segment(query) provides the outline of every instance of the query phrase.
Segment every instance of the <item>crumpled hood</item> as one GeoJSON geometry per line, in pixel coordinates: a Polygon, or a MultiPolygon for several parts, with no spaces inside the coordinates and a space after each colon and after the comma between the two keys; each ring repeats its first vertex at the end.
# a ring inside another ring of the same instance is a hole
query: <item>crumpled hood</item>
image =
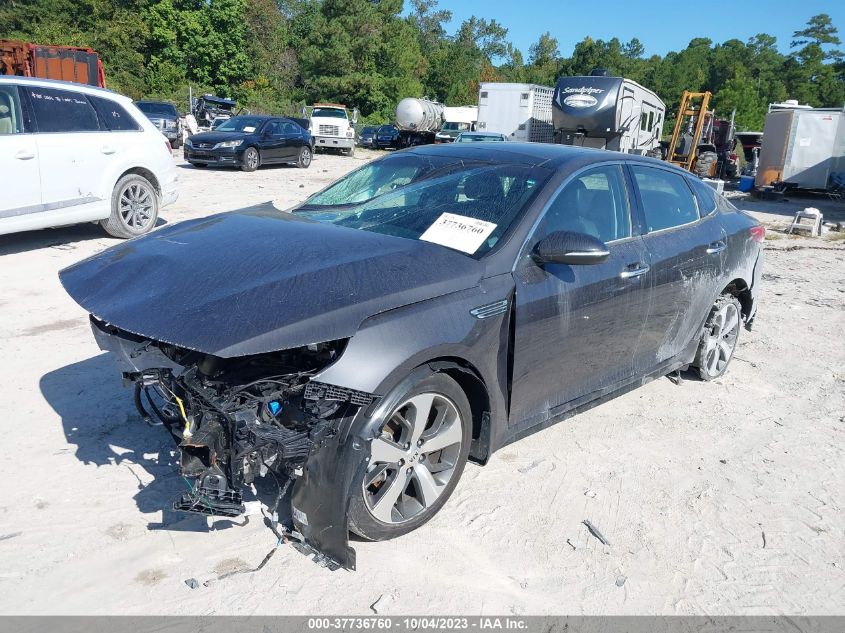
{"type": "Polygon", "coordinates": [[[310,221],[279,211],[270,204],[176,224],[121,244],[60,271],[60,280],[69,294],[91,314],[119,328],[148,338],[223,357],[251,355],[353,336],[364,318],[384,311],[475,286],[482,278],[483,264],[469,257],[434,244],[310,221]]]}

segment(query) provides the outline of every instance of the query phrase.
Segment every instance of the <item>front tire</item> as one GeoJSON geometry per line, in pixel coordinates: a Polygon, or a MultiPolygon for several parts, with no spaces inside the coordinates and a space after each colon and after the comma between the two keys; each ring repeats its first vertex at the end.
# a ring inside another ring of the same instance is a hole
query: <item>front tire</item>
{"type": "Polygon", "coordinates": [[[113,191],[111,202],[111,214],[109,218],[101,221],[101,225],[107,233],[115,237],[127,239],[145,234],[156,225],[159,206],[159,198],[154,186],[145,178],[136,174],[128,174],[118,181],[113,191]]]}
{"type": "Polygon", "coordinates": [[[259,167],[260,161],[258,150],[252,147],[249,147],[244,151],[241,168],[245,172],[254,172],[259,167]]]}
{"type": "Polygon", "coordinates": [[[311,163],[312,159],[312,153],[310,148],[306,146],[302,146],[300,150],[298,156],[296,164],[298,168],[302,168],[304,169],[309,167],[311,163]]]}
{"type": "Polygon", "coordinates": [[[737,298],[729,294],[723,294],[717,300],[711,309],[705,324],[694,363],[702,380],[710,381],[721,376],[725,373],[736,348],[741,328],[741,306],[737,298]]]}
{"type": "Polygon", "coordinates": [[[431,519],[444,505],[455,488],[466,464],[470,448],[472,424],[471,409],[465,394],[456,382],[445,374],[435,374],[420,382],[407,393],[385,420],[371,444],[371,455],[366,467],[359,471],[349,509],[349,528],[366,540],[377,541],[391,539],[413,531],[431,519]]]}

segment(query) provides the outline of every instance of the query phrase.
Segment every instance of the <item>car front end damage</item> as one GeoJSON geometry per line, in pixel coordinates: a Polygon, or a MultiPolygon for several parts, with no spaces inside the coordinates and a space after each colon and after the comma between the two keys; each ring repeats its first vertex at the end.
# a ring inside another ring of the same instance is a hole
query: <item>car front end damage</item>
{"type": "Polygon", "coordinates": [[[165,426],[179,449],[179,472],[192,487],[172,502],[174,510],[216,517],[237,517],[245,512],[243,489],[252,487],[257,477],[269,477],[275,480],[277,495],[270,508],[273,531],[305,553],[315,554],[315,561],[333,569],[341,567],[355,569],[354,551],[348,546],[346,516],[347,478],[334,476],[340,461],[333,456],[343,424],[378,400],[374,395],[312,381],[313,376],[340,357],[347,341],[330,341],[282,351],[235,358],[223,358],[152,340],[123,331],[91,316],[91,326],[100,349],[115,353],[125,381],[134,386],[134,401],[141,418],[149,424],[165,426]],[[291,485],[303,508],[291,507],[289,512],[279,512],[291,485]],[[319,510],[331,496],[336,498],[331,510],[319,510]],[[293,517],[289,523],[279,522],[280,515],[293,517]]]}

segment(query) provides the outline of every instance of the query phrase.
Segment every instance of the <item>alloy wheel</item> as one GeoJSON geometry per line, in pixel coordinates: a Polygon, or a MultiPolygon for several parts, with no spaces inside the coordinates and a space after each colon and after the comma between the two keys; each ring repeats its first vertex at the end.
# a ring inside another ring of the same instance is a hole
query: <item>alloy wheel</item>
{"type": "Polygon", "coordinates": [[[119,198],[119,212],[124,223],[134,231],[142,231],[148,227],[154,215],[154,192],[142,183],[136,182],[130,182],[122,191],[119,198]]]}
{"type": "Polygon", "coordinates": [[[739,332],[740,320],[738,309],[734,301],[725,304],[713,314],[710,323],[709,331],[705,333],[705,345],[703,357],[703,362],[708,373],[715,376],[719,374],[724,370],[731,358],[735,348],[739,332]]]}
{"type": "Polygon", "coordinates": [[[258,154],[255,150],[251,151],[248,150],[246,154],[246,159],[249,169],[253,170],[257,169],[259,159],[258,154]]]}
{"type": "Polygon", "coordinates": [[[372,441],[370,462],[362,484],[366,506],[372,516],[383,523],[396,524],[407,522],[434,504],[444,492],[456,469],[461,451],[463,428],[461,416],[457,407],[449,398],[437,393],[421,393],[401,403],[388,418],[379,435],[372,441]]]}

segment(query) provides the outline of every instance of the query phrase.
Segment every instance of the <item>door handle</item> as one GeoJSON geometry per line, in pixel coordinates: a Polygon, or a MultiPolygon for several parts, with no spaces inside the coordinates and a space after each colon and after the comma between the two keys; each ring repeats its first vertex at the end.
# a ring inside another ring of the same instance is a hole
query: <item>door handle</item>
{"type": "Polygon", "coordinates": [[[102,153],[108,155],[114,154],[116,153],[116,149],[114,147],[110,146],[104,146],[100,149],[102,153]]]}
{"type": "Polygon", "coordinates": [[[726,243],[722,241],[718,241],[710,244],[706,250],[706,254],[716,254],[721,252],[726,249],[726,243]]]}
{"type": "Polygon", "coordinates": [[[642,265],[638,263],[630,265],[624,270],[620,273],[620,277],[624,279],[636,278],[643,275],[649,271],[650,267],[647,265],[642,265]]]}
{"type": "Polygon", "coordinates": [[[35,153],[27,150],[20,150],[15,154],[15,158],[19,160],[29,160],[35,158],[35,153]]]}

